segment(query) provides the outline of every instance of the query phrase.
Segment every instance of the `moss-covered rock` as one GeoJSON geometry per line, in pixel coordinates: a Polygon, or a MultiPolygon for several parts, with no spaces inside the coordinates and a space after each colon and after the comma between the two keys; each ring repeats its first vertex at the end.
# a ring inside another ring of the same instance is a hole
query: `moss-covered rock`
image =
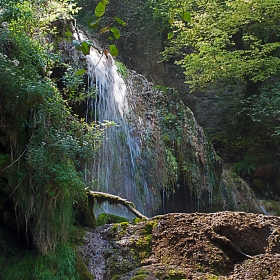
{"type": "Polygon", "coordinates": [[[87,242],[83,247],[85,261],[90,255],[95,261],[101,254],[103,259],[98,261],[96,265],[104,262],[104,270],[103,279],[110,280],[114,279],[125,280],[156,279],[165,280],[198,279],[244,279],[244,275],[250,275],[251,279],[258,279],[262,274],[266,277],[275,276],[280,277],[280,267],[279,263],[280,249],[279,243],[280,221],[278,217],[268,216],[257,214],[250,214],[243,212],[220,212],[211,214],[200,213],[184,214],[167,214],[135,225],[128,223],[115,224],[98,227],[94,232],[88,232],[86,236],[87,242]],[[96,248],[100,248],[105,244],[103,251],[96,253],[96,248]],[[91,240],[97,237],[95,248],[91,240]],[[251,261],[255,265],[250,265],[251,261]]]}
{"type": "Polygon", "coordinates": [[[102,226],[106,224],[116,223],[127,222],[128,222],[128,219],[125,218],[120,216],[108,213],[102,213],[98,215],[97,220],[97,226],[102,226]]]}

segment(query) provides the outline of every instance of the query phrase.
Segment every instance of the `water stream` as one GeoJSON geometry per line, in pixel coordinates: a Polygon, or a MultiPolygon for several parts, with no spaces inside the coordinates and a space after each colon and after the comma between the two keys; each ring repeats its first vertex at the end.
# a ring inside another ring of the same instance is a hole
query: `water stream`
{"type": "MultiPolygon", "coordinates": [[[[91,54],[87,56],[88,72],[90,87],[95,88],[96,96],[90,100],[89,105],[93,119],[100,122],[109,121],[114,121],[116,125],[106,130],[105,140],[96,157],[90,170],[90,175],[88,179],[92,181],[96,191],[107,192],[124,198],[135,203],[137,209],[147,215],[153,214],[150,210],[156,202],[144,176],[142,176],[138,166],[137,161],[141,160],[141,141],[139,135],[134,133],[136,128],[130,121],[133,110],[133,102],[130,102],[131,92],[129,87],[118,72],[118,69],[112,57],[101,54],[95,50],[91,50],[91,54]]],[[[100,212],[107,212],[126,216],[131,214],[121,206],[111,206],[107,204],[102,204],[101,208],[95,209],[97,214],[100,212]]]]}

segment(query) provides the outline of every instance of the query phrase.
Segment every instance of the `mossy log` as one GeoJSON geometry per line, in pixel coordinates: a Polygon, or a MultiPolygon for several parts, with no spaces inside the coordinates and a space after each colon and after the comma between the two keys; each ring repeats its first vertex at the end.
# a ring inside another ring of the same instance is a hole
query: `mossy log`
{"type": "Polygon", "coordinates": [[[113,195],[106,193],[88,190],[87,191],[88,196],[89,196],[97,200],[98,203],[102,203],[106,201],[110,204],[116,205],[119,204],[124,206],[125,207],[132,213],[137,217],[143,219],[147,220],[148,218],[142,214],[136,209],[134,204],[132,202],[128,201],[125,199],[115,195],[113,195]]]}

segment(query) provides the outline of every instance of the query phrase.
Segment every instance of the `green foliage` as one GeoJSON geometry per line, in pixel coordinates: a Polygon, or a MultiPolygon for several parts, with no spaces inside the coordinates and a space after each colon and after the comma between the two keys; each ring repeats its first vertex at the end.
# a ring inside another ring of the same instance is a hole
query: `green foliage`
{"type": "Polygon", "coordinates": [[[168,193],[172,193],[174,191],[174,187],[177,186],[179,171],[178,164],[176,157],[174,155],[174,151],[171,150],[166,148],[165,150],[166,158],[166,163],[168,167],[165,175],[166,177],[165,182],[166,180],[166,185],[164,186],[168,193]]]}
{"type": "Polygon", "coordinates": [[[95,15],[98,17],[102,17],[104,15],[106,8],[106,2],[105,4],[102,0],[101,2],[99,2],[95,9],[95,15]]]}
{"type": "Polygon", "coordinates": [[[102,226],[106,224],[115,223],[129,222],[128,221],[126,218],[112,214],[108,213],[102,213],[98,215],[97,220],[97,224],[98,226],[102,226]]]}
{"type": "Polygon", "coordinates": [[[37,280],[45,280],[49,279],[58,280],[74,280],[79,279],[75,264],[75,253],[71,247],[67,245],[57,247],[57,248],[54,252],[50,252],[46,254],[39,254],[35,252],[19,250],[17,247],[13,247],[13,242],[10,238],[7,248],[3,247],[5,240],[7,240],[7,236],[3,235],[1,230],[1,249],[2,253],[5,253],[5,259],[4,257],[0,259],[1,275],[1,279],[6,280],[20,280],[24,279],[37,280]]]}
{"type": "Polygon", "coordinates": [[[144,280],[148,278],[148,275],[146,274],[138,274],[140,275],[136,275],[131,278],[131,280],[144,280]]]}
{"type": "Polygon", "coordinates": [[[115,63],[118,69],[117,70],[118,72],[124,79],[128,77],[129,70],[127,68],[122,62],[116,61],[115,62],[115,63]]]}
{"type": "MultiPolygon", "coordinates": [[[[67,240],[69,231],[74,219],[74,210],[76,204],[87,199],[84,188],[83,174],[77,170],[81,163],[91,159],[93,154],[101,144],[103,132],[106,126],[101,126],[97,123],[89,124],[72,113],[72,109],[62,93],[58,91],[53,81],[47,75],[49,69],[56,64],[61,64],[60,54],[51,54],[52,43],[45,44],[45,36],[48,31],[54,36],[51,19],[56,20],[65,13],[70,17],[69,12],[74,11],[67,1],[63,1],[47,3],[39,1],[8,1],[3,3],[4,12],[1,14],[0,43],[2,51],[0,58],[1,71],[0,76],[0,134],[1,168],[0,183],[0,192],[6,195],[15,211],[19,228],[28,234],[32,234],[32,240],[40,252],[54,251],[57,245],[67,240]]],[[[79,89],[83,90],[82,79],[73,68],[72,73],[65,76],[67,96],[75,95],[81,97],[79,89]]],[[[73,105],[75,98],[71,96],[73,105]]]]}
{"type": "MultiPolygon", "coordinates": [[[[226,99],[230,105],[224,109],[224,115],[219,128],[213,130],[209,134],[216,150],[227,162],[238,162],[235,167],[237,172],[245,178],[252,177],[254,165],[263,162],[279,165],[279,113],[279,101],[280,39],[279,35],[280,1],[260,0],[245,1],[241,0],[214,0],[206,1],[202,0],[178,1],[173,0],[163,1],[152,1],[155,17],[167,20],[171,26],[166,33],[166,47],[162,54],[164,60],[174,61],[183,68],[186,80],[192,91],[205,89],[215,93],[224,107],[226,99]],[[224,95],[226,85],[235,89],[231,97],[224,95]],[[188,11],[191,15],[186,22],[181,11],[188,11]],[[249,157],[254,164],[247,162],[249,157]]],[[[170,134],[166,134],[165,141],[167,142],[171,140],[170,134]]]]}
{"type": "Polygon", "coordinates": [[[236,163],[233,168],[235,173],[236,173],[242,177],[243,178],[250,178],[255,170],[256,169],[255,164],[249,157],[244,157],[244,160],[236,163]]]}
{"type": "Polygon", "coordinates": [[[270,80],[261,87],[260,92],[261,90],[261,95],[253,95],[244,100],[243,103],[245,107],[244,112],[248,114],[252,119],[256,123],[260,123],[268,129],[268,135],[275,139],[276,141],[280,139],[280,85],[279,81],[270,80]]]}
{"type": "Polygon", "coordinates": [[[118,50],[116,46],[117,45],[111,44],[109,47],[111,55],[116,57],[117,55],[118,57],[118,50]]]}
{"type": "Polygon", "coordinates": [[[169,7],[169,11],[173,9],[177,10],[181,7],[191,13],[191,19],[188,23],[178,17],[171,21],[174,35],[170,40],[167,49],[162,53],[167,60],[170,56],[180,54],[176,62],[184,68],[186,77],[186,82],[194,89],[202,87],[206,85],[210,82],[222,81],[227,82],[231,79],[245,81],[249,80],[253,82],[264,81],[279,71],[280,61],[278,57],[280,49],[279,36],[278,38],[279,26],[280,4],[279,0],[272,2],[270,0],[260,1],[255,0],[251,1],[236,0],[224,1],[213,0],[205,2],[204,0],[198,0],[179,3],[176,1],[164,1],[164,5],[169,7]]]}
{"type": "MultiPolygon", "coordinates": [[[[107,7],[107,9],[105,13],[98,23],[101,28],[108,25],[111,21],[119,31],[114,34],[120,33],[121,35],[119,39],[115,37],[111,30],[107,28],[107,32],[101,34],[97,34],[99,26],[95,25],[96,29],[92,28],[88,31],[94,35],[99,37],[99,41],[106,44],[108,39],[109,44],[115,44],[124,58],[132,57],[135,59],[138,52],[143,53],[155,54],[159,50],[152,49],[155,45],[153,41],[148,40],[148,36],[153,38],[154,33],[158,36],[161,31],[157,31],[164,28],[168,25],[162,26],[162,22],[156,22],[153,16],[149,1],[129,0],[117,1],[119,0],[111,0],[107,7]],[[145,41],[141,39],[145,37],[145,41]]],[[[80,6],[87,7],[79,12],[78,20],[91,23],[91,20],[88,21],[89,18],[95,19],[89,11],[94,10],[93,4],[98,2],[97,1],[89,3],[88,1],[83,0],[79,0],[80,6]],[[92,8],[88,8],[90,4],[92,8]]],[[[125,62],[128,66],[129,61],[125,62]]]]}
{"type": "MultiPolygon", "coordinates": [[[[102,52],[107,56],[109,51],[113,57],[118,56],[118,49],[116,45],[112,43],[107,46],[107,41],[114,41],[119,39],[121,35],[120,30],[113,24],[117,23],[121,26],[126,26],[125,22],[119,18],[115,16],[117,7],[118,5],[118,1],[113,8],[112,15],[108,11],[106,12],[109,1],[101,0],[95,7],[94,11],[94,15],[89,15],[87,19],[87,27],[91,29],[98,30],[98,34],[109,34],[103,38],[102,47],[102,52]]],[[[90,52],[90,47],[94,46],[92,42],[86,41],[81,42],[75,42],[76,49],[82,51],[83,55],[88,55],[90,52]]]]}

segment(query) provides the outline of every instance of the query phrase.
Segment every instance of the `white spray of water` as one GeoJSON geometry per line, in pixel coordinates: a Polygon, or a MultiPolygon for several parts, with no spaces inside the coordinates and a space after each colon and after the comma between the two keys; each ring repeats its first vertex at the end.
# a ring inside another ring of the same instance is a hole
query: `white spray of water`
{"type": "MultiPolygon", "coordinates": [[[[134,104],[127,102],[132,93],[119,73],[112,56],[107,57],[93,49],[87,58],[89,82],[91,87],[95,87],[96,93],[95,98],[88,102],[88,108],[94,115],[94,119],[100,122],[109,121],[115,122],[117,125],[107,129],[105,133],[105,139],[95,159],[90,171],[90,175],[87,179],[93,181],[94,190],[115,194],[135,203],[137,209],[147,215],[153,214],[149,211],[154,203],[153,194],[149,189],[146,179],[141,174],[137,162],[141,161],[141,142],[135,131],[135,126],[129,123],[133,109],[134,104]]],[[[107,204],[103,204],[94,212],[109,212],[120,215],[131,216],[122,206],[114,207],[107,204]]]]}

